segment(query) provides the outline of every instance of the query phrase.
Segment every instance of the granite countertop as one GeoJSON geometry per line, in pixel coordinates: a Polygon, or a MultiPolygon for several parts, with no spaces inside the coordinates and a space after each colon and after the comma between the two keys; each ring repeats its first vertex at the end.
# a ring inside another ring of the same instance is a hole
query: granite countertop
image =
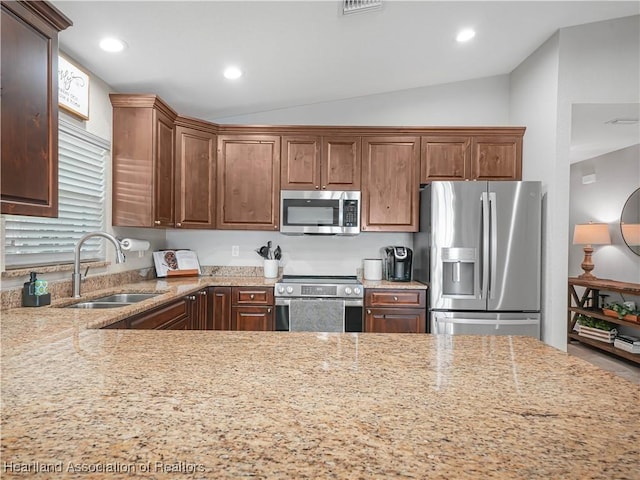
{"type": "MultiPolygon", "coordinates": [[[[38,473],[44,478],[63,476],[90,478],[330,478],[488,478],[533,479],[636,478],[640,465],[640,387],[529,337],[458,337],[409,334],[342,334],[263,332],[99,330],[105,312],[41,308],[5,310],[0,320],[2,355],[2,455],[1,476],[8,478],[38,473]]],[[[210,283],[208,278],[148,282],[140,291],[168,290],[163,295],[185,294],[210,283]]]]}

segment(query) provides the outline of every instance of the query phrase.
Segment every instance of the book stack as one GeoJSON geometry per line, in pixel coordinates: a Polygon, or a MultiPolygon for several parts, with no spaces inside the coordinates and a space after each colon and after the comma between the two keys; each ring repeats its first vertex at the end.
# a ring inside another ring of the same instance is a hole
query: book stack
{"type": "Polygon", "coordinates": [[[628,352],[636,354],[640,354],[640,338],[628,335],[617,335],[614,340],[614,347],[619,348],[628,352]]]}

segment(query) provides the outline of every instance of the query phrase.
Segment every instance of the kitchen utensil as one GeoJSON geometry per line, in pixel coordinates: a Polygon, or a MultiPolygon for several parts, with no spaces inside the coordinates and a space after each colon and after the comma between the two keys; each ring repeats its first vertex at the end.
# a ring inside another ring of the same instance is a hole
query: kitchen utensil
{"type": "Polygon", "coordinates": [[[269,253],[268,248],[267,246],[263,246],[255,250],[261,257],[265,259],[269,259],[269,253]]]}
{"type": "Polygon", "coordinates": [[[275,250],[274,253],[274,257],[276,260],[280,260],[281,258],[281,249],[279,245],[278,245],[275,250]]]}

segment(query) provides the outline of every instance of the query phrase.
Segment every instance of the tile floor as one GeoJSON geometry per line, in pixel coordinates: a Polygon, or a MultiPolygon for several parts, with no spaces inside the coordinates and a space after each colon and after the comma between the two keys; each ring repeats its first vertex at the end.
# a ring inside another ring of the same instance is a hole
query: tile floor
{"type": "Polygon", "coordinates": [[[576,356],[603,369],[626,379],[635,384],[640,385],[640,365],[621,359],[607,353],[576,342],[573,342],[568,344],[567,352],[571,355],[576,356]]]}

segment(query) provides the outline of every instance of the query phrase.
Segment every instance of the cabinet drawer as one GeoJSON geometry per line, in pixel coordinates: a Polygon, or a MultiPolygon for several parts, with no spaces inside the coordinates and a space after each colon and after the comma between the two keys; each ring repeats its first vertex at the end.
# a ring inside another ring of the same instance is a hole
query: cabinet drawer
{"type": "Polygon", "coordinates": [[[422,307],[426,307],[426,290],[400,290],[378,289],[367,289],[365,292],[365,306],[371,307],[380,306],[422,307]]]}
{"type": "Polygon", "coordinates": [[[189,317],[188,313],[187,302],[185,299],[171,303],[145,313],[132,317],[127,320],[128,328],[133,329],[161,329],[166,327],[175,322],[180,321],[189,317]]]}
{"type": "Polygon", "coordinates": [[[274,301],[273,292],[273,288],[265,287],[233,287],[232,289],[233,305],[262,305],[273,306],[274,301]]]}
{"type": "Polygon", "coordinates": [[[415,308],[368,308],[365,312],[364,332],[373,333],[426,333],[426,310],[415,308]]]}

